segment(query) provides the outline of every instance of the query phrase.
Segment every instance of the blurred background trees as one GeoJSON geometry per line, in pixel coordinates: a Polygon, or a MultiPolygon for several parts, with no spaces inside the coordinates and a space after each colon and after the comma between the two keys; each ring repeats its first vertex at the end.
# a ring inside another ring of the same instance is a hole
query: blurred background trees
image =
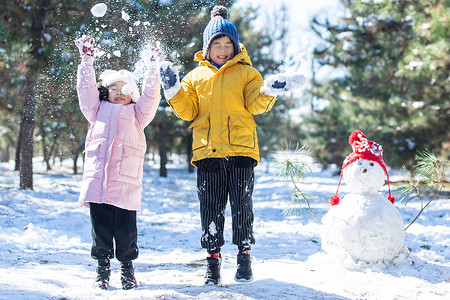
{"type": "MultiPolygon", "coordinates": [[[[160,44],[167,58],[181,66],[180,75],[184,76],[195,67],[194,54],[202,48],[202,33],[209,19],[212,5],[228,6],[230,20],[234,23],[255,67],[264,76],[284,70],[294,58],[287,57],[289,21],[286,6],[274,10],[264,26],[256,28],[253,21],[262,17],[256,6],[235,10],[236,1],[126,0],[106,0],[107,14],[99,19],[89,11],[99,1],[85,0],[74,1],[64,0],[17,0],[1,2],[0,10],[0,160],[16,159],[16,167],[21,173],[21,188],[32,188],[32,157],[39,157],[48,170],[64,159],[72,159],[74,173],[80,172],[87,124],[79,109],[76,93],[76,69],[80,59],[74,40],[84,34],[94,37],[104,53],[94,63],[97,76],[105,69],[127,69],[133,71],[145,43],[160,44]]],[[[287,94],[281,96],[270,113],[255,117],[262,156],[267,158],[283,144],[309,144],[313,154],[324,167],[340,163],[350,150],[347,140],[351,131],[359,129],[385,147],[387,164],[393,167],[412,163],[415,151],[423,147],[445,157],[444,149],[449,149],[449,93],[448,0],[362,1],[342,0],[346,14],[336,22],[313,19],[310,24],[323,42],[314,51],[311,80],[303,95],[287,94]],[[306,103],[307,108],[299,120],[292,120],[288,112],[306,103]]],[[[190,165],[192,133],[188,129],[189,123],[176,118],[162,97],[156,117],[146,129],[149,157],[160,163],[160,176],[166,176],[171,154],[184,157],[188,171],[194,171],[190,165]]]]}
{"type": "Polygon", "coordinates": [[[347,142],[350,130],[360,129],[372,140],[376,141],[384,147],[386,163],[392,167],[406,166],[411,167],[414,162],[414,155],[418,150],[431,149],[448,159],[450,118],[449,85],[450,60],[449,51],[449,1],[432,0],[372,1],[352,1],[346,0],[342,2],[346,9],[346,15],[335,24],[325,21],[313,20],[311,26],[324,42],[314,50],[313,73],[310,104],[312,113],[303,119],[302,128],[308,135],[307,141],[312,147],[313,152],[324,166],[331,164],[341,164],[346,154],[351,153],[347,142]],[[318,73],[324,68],[332,76],[325,79],[318,79],[318,73]]]}
{"type": "MultiPolygon", "coordinates": [[[[79,110],[76,92],[76,69],[80,59],[74,40],[84,34],[94,37],[104,54],[96,59],[94,66],[98,76],[104,69],[127,69],[133,71],[142,49],[146,43],[160,44],[168,59],[181,66],[181,78],[197,65],[193,60],[194,54],[202,48],[202,33],[210,17],[210,12],[214,4],[209,1],[126,1],[116,0],[104,1],[108,8],[107,14],[100,18],[94,16],[89,9],[98,1],[19,0],[0,4],[0,59],[1,80],[0,85],[0,108],[2,112],[0,120],[0,155],[3,161],[15,158],[16,168],[21,174],[21,188],[32,188],[32,156],[40,156],[48,171],[57,162],[70,157],[73,161],[73,172],[78,173],[88,124],[79,110]]],[[[160,163],[160,176],[166,176],[169,155],[174,153],[185,155],[187,169],[194,171],[189,162],[192,155],[191,144],[192,133],[187,129],[189,123],[176,118],[162,97],[156,119],[145,129],[149,153],[157,153],[160,163]]],[[[279,36],[269,36],[252,28],[251,21],[256,18],[255,9],[250,8],[244,11],[233,10],[233,1],[215,1],[228,7],[231,21],[237,25],[242,41],[247,45],[251,57],[255,57],[255,66],[265,73],[275,71],[280,64],[274,61],[272,53],[266,50],[279,36]]]]}

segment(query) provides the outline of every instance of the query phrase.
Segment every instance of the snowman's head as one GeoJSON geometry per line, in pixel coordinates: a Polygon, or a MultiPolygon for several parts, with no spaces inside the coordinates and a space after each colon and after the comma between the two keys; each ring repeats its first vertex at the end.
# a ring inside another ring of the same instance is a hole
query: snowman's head
{"type": "Polygon", "coordinates": [[[387,197],[393,204],[395,200],[393,195],[391,194],[390,187],[389,177],[386,166],[383,160],[383,151],[381,146],[375,142],[368,140],[366,136],[359,130],[355,130],[349,137],[349,143],[352,147],[352,152],[345,159],[342,166],[341,175],[336,193],[334,196],[330,197],[330,204],[334,205],[338,204],[340,200],[338,194],[339,186],[343,178],[350,190],[350,192],[357,193],[375,193],[383,186],[385,176],[387,178],[388,188],[388,195],[387,197]],[[372,170],[377,170],[376,172],[372,170]]]}
{"type": "Polygon", "coordinates": [[[347,192],[351,193],[362,194],[370,194],[377,193],[381,189],[385,182],[386,175],[379,163],[370,160],[364,159],[357,159],[351,163],[343,169],[343,179],[346,184],[347,192]]]}

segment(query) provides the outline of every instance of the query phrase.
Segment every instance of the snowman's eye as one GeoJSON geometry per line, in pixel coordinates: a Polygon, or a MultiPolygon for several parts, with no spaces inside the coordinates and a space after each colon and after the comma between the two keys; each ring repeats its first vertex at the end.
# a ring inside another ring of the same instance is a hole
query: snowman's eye
{"type": "Polygon", "coordinates": [[[371,161],[370,166],[374,166],[374,163],[372,162],[371,161]]]}
{"type": "Polygon", "coordinates": [[[358,165],[362,165],[362,162],[360,161],[359,160],[358,165]]]}

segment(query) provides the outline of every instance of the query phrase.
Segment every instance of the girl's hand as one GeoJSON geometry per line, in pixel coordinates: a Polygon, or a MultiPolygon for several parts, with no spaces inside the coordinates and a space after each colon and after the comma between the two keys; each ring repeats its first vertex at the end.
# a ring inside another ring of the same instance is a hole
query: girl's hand
{"type": "Polygon", "coordinates": [[[86,55],[93,56],[98,52],[98,48],[94,48],[94,39],[92,38],[90,38],[85,35],[84,35],[76,40],[75,39],[75,43],[79,50],[80,54],[82,57],[86,55]]]}
{"type": "Polygon", "coordinates": [[[159,64],[163,59],[163,54],[160,48],[158,47],[150,47],[146,49],[145,49],[142,54],[142,58],[147,68],[150,69],[157,68],[159,64]]]}
{"type": "Polygon", "coordinates": [[[157,61],[159,62],[163,60],[163,54],[160,48],[156,47],[155,48],[151,48],[149,52],[150,56],[150,61],[157,61]]]}

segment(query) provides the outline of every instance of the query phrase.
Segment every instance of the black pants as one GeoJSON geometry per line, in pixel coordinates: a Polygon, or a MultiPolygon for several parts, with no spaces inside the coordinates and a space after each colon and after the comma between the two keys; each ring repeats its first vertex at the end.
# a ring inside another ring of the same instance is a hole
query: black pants
{"type": "Polygon", "coordinates": [[[116,251],[116,256],[119,261],[124,262],[133,260],[138,257],[137,236],[136,211],[125,210],[108,204],[102,204],[90,203],[90,211],[92,227],[92,235],[93,243],[91,251],[91,256],[96,260],[108,258],[114,258],[113,238],[115,241],[116,251]]]}
{"type": "Polygon", "coordinates": [[[198,195],[200,203],[200,210],[202,230],[201,246],[211,252],[218,249],[224,245],[224,237],[223,233],[224,229],[226,207],[229,195],[232,217],[232,243],[241,248],[249,248],[255,241],[253,234],[253,222],[254,218],[252,200],[252,196],[254,184],[254,168],[255,160],[249,157],[235,156],[237,157],[217,158],[209,158],[198,161],[197,180],[198,195]]]}

